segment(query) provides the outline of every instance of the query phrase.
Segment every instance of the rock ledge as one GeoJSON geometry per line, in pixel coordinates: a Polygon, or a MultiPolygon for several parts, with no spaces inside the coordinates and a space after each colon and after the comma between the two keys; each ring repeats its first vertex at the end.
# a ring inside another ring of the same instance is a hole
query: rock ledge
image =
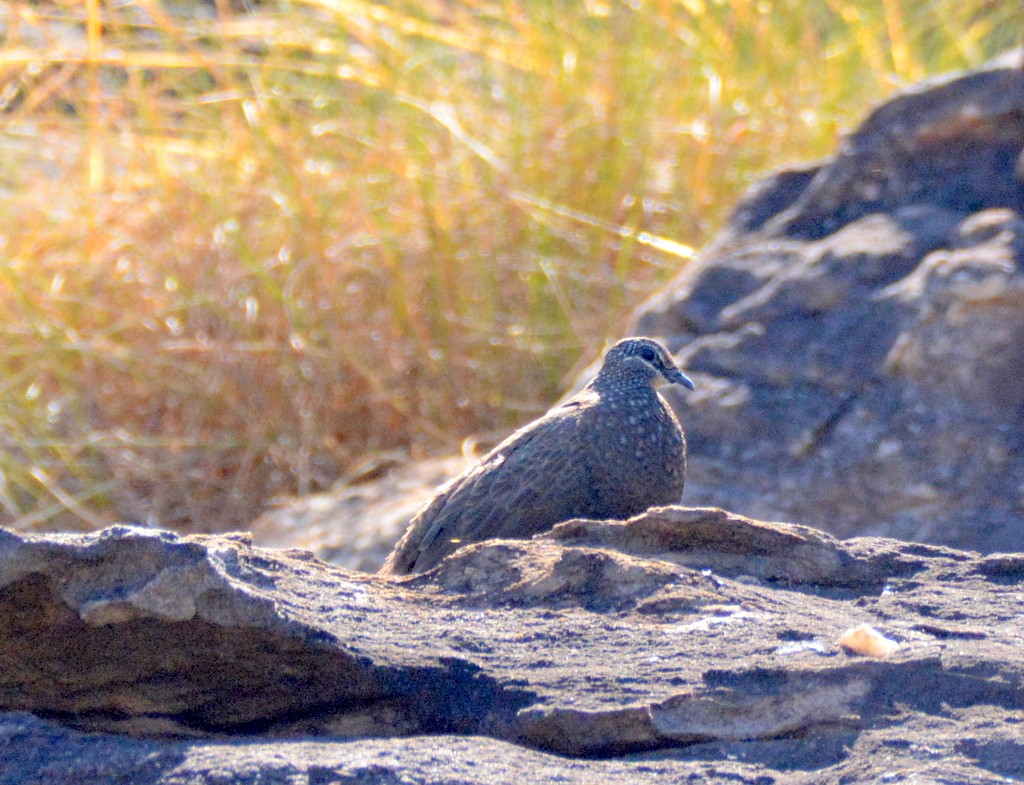
{"type": "Polygon", "coordinates": [[[396,581],[331,568],[304,552],[259,550],[243,536],[187,537],[123,527],[83,536],[23,537],[0,531],[0,708],[1,782],[43,781],[41,771],[62,772],[63,781],[116,781],[157,760],[174,761],[146,782],[243,782],[254,765],[273,780],[285,770],[334,776],[367,759],[382,761],[350,781],[397,781],[401,777],[445,782],[530,780],[555,781],[574,765],[592,779],[641,776],[765,781],[786,771],[786,781],[830,782],[878,769],[881,749],[890,768],[954,778],[1024,775],[1024,743],[1010,733],[1024,718],[1019,618],[1024,612],[1024,556],[988,556],[880,539],[837,540],[807,527],[753,521],[720,510],[665,507],[626,522],[570,521],[534,541],[492,541],[463,548],[430,573],[396,581]],[[844,630],[867,622],[901,644],[898,653],[884,660],[849,654],[836,643],[844,630]]]}

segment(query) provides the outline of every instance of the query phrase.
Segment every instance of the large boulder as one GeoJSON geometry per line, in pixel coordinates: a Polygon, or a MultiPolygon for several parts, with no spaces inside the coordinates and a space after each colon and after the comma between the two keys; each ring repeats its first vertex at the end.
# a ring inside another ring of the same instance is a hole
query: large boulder
{"type": "Polygon", "coordinates": [[[988,556],[882,539],[839,541],[811,528],[754,521],[714,509],[654,509],[630,522],[572,521],[533,541],[493,541],[465,547],[429,573],[397,581],[327,566],[306,552],[259,550],[243,536],[209,537],[120,528],[89,535],[20,536],[0,530],[0,783],[365,783],[677,782],[878,782],[898,777],[981,783],[1024,776],[1024,744],[1018,731],[1024,705],[1024,653],[1019,644],[1024,556],[988,556]],[[867,623],[889,638],[878,651],[837,643],[847,629],[867,623]]]}
{"type": "Polygon", "coordinates": [[[697,393],[673,399],[691,443],[687,502],[724,506],[761,518],[797,520],[840,535],[877,534],[984,551],[1019,550],[1024,539],[1024,152],[1024,70],[1017,63],[948,78],[900,95],[872,113],[834,157],[815,166],[781,172],[752,188],[720,236],[666,288],[641,308],[629,332],[664,336],[697,381],[697,393]]]}

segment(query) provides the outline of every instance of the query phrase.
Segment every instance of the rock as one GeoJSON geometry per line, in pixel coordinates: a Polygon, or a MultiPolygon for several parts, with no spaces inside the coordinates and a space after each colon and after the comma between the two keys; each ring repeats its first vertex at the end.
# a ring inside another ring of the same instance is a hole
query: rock
{"type": "Polygon", "coordinates": [[[626,521],[568,521],[538,540],[493,540],[461,549],[430,572],[396,581],[328,566],[304,552],[254,548],[246,536],[191,536],[123,527],[88,535],[23,536],[0,532],[0,783],[63,782],[235,783],[252,782],[611,782],[618,781],[799,782],[884,781],[888,771],[933,780],[981,782],[1023,776],[1024,654],[1019,645],[1019,618],[1024,612],[1024,555],[988,556],[874,537],[842,541],[810,528],[751,520],[720,510],[665,507],[626,521]],[[837,643],[844,630],[866,623],[901,646],[886,659],[851,655],[837,643]]]}
{"type": "Polygon", "coordinates": [[[920,86],[877,108],[831,159],[816,166],[781,172],[751,189],[719,237],[665,289],[641,308],[628,331],[663,336],[697,380],[697,394],[671,399],[691,442],[686,503],[727,507],[760,518],[798,520],[841,536],[878,534],[987,552],[1020,548],[1024,502],[1024,283],[1024,69],[996,66],[920,86]]]}

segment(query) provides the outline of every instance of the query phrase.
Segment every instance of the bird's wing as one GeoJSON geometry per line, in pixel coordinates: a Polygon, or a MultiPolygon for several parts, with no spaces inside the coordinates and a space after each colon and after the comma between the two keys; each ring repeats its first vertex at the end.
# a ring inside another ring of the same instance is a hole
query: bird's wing
{"type": "Polygon", "coordinates": [[[495,537],[524,537],[547,528],[565,517],[571,517],[583,501],[589,485],[584,447],[575,434],[589,402],[586,398],[571,400],[513,435],[496,447],[475,466],[446,485],[414,519],[382,570],[386,573],[400,574],[427,569],[463,544],[495,537]]]}

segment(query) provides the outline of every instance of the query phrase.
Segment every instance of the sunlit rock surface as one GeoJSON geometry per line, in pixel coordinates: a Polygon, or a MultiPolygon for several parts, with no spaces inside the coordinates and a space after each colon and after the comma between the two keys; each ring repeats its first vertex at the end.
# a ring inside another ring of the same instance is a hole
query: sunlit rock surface
{"type": "Polygon", "coordinates": [[[781,172],[752,188],[715,242],[638,313],[630,331],[664,336],[697,381],[697,393],[672,399],[688,432],[691,459],[686,502],[724,506],[757,517],[797,520],[840,535],[877,534],[985,551],[1020,550],[1024,534],[1024,235],[1024,73],[1017,63],[918,87],[875,110],[832,158],[815,167],[781,172]]]}
{"type": "Polygon", "coordinates": [[[533,541],[493,541],[464,548],[427,574],[396,582],[323,564],[304,552],[254,549],[245,537],[187,537],[123,527],[94,534],[28,538],[0,531],[0,711],[0,782],[253,782],[356,782],[675,781],[828,782],[876,780],[890,770],[955,781],[1024,775],[1024,684],[1018,620],[1024,612],[1024,557],[980,555],[877,538],[839,541],[810,528],[754,521],[716,509],[659,508],[628,522],[572,521],[533,541]],[[837,643],[844,631],[865,623],[900,645],[895,653],[881,659],[850,654],[837,643]]]}

